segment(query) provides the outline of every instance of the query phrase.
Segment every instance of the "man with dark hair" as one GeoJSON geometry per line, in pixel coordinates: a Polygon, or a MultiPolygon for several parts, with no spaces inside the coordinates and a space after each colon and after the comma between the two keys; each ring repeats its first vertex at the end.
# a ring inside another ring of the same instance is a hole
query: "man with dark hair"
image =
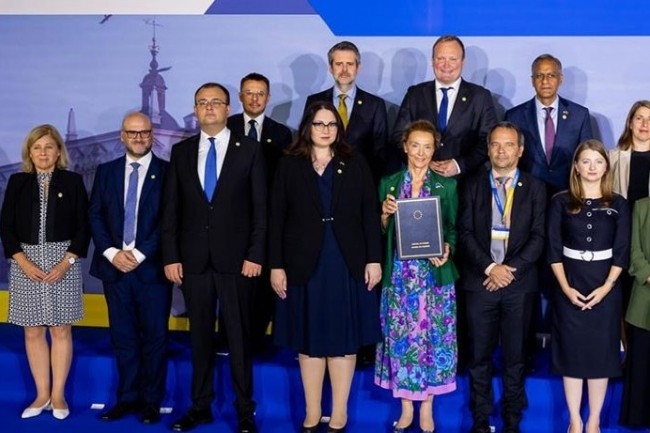
{"type": "Polygon", "coordinates": [[[381,176],[388,170],[396,169],[397,151],[390,152],[387,146],[387,114],[384,100],[359,88],[356,84],[356,78],[361,66],[359,49],[350,41],[342,41],[331,47],[328,53],[329,70],[334,80],[334,86],[324,91],[309,96],[306,101],[305,108],[317,101],[327,101],[333,103],[342,119],[345,127],[345,141],[365,157],[371,170],[376,186],[381,176]]]}
{"type": "Polygon", "coordinates": [[[216,316],[216,303],[218,298],[230,352],[230,363],[240,433],[257,433],[254,417],[255,403],[252,399],[251,310],[255,277],[260,275],[266,247],[267,195],[265,165],[259,143],[226,128],[230,102],[228,90],[218,83],[205,83],[195,92],[194,111],[201,129],[200,133],[173,146],[168,173],[165,182],[162,221],[162,241],[164,272],[170,281],[181,284],[189,319],[192,351],[192,407],[171,426],[176,431],[188,431],[200,424],[212,422],[211,404],[214,397],[214,331],[216,316]]]}
{"type": "Polygon", "coordinates": [[[490,433],[489,417],[493,411],[492,368],[493,352],[500,341],[503,357],[503,397],[501,401],[504,433],[518,433],[523,411],[527,404],[524,383],[525,345],[537,288],[537,261],[544,249],[546,196],[544,184],[529,174],[518,169],[517,165],[524,150],[524,137],[513,123],[501,122],[489,131],[487,142],[490,170],[480,170],[464,182],[459,211],[458,233],[465,260],[463,288],[466,292],[466,299],[469,339],[470,405],[474,422],[471,433],[490,433]]]}
{"type": "Polygon", "coordinates": [[[549,54],[542,54],[533,61],[531,68],[532,72],[531,81],[536,94],[533,98],[507,111],[504,118],[517,125],[524,135],[527,145],[521,160],[521,168],[546,183],[550,197],[560,191],[567,189],[573,154],[578,144],[585,140],[594,138],[591,127],[589,109],[559,96],[558,91],[563,81],[562,65],[559,59],[549,54]]]}
{"type": "MultiPolygon", "coordinates": [[[[253,72],[248,74],[241,79],[239,96],[243,109],[243,113],[233,115],[228,118],[227,125],[230,130],[240,135],[245,135],[254,140],[259,142],[267,167],[267,185],[271,185],[278,162],[286,148],[291,144],[292,136],[290,129],[267,116],[265,111],[271,96],[270,91],[270,84],[268,78],[261,74],[253,72]]],[[[264,347],[264,337],[273,314],[275,302],[275,295],[270,285],[270,277],[267,269],[264,269],[261,276],[256,279],[256,288],[253,301],[252,346],[254,352],[261,352],[264,347]]]]}
{"type": "Polygon", "coordinates": [[[436,153],[430,167],[438,174],[447,177],[470,174],[487,160],[486,150],[484,145],[488,131],[497,121],[492,96],[488,90],[478,85],[465,81],[461,76],[465,59],[465,48],[458,36],[446,35],[436,39],[432,49],[432,64],[435,80],[410,86],[401,104],[392,137],[393,144],[399,146],[405,126],[415,120],[424,119],[432,122],[441,134],[441,147],[436,153]]]}

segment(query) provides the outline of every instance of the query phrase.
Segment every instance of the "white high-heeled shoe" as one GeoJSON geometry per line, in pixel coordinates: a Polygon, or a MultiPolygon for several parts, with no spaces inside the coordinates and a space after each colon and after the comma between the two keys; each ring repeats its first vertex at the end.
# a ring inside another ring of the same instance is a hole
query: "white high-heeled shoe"
{"type": "Polygon", "coordinates": [[[52,413],[54,418],[61,420],[62,420],[66,419],[69,415],[70,413],[69,408],[62,409],[58,409],[52,408],[52,413]]]}
{"type": "Polygon", "coordinates": [[[43,411],[44,410],[48,411],[51,410],[51,403],[49,399],[43,406],[37,407],[29,407],[25,409],[22,413],[21,418],[25,419],[33,417],[40,415],[43,411]]]}

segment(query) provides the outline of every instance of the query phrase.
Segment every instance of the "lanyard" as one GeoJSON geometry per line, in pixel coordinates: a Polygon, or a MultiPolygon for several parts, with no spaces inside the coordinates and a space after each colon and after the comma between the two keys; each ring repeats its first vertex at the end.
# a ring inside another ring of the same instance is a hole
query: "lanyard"
{"type": "Polygon", "coordinates": [[[520,173],[518,168],[509,188],[508,189],[506,195],[506,199],[505,208],[499,196],[496,184],[492,172],[490,174],[490,183],[493,195],[497,209],[504,220],[506,214],[509,214],[511,210],[514,194],[514,190],[517,184],[520,173]]]}

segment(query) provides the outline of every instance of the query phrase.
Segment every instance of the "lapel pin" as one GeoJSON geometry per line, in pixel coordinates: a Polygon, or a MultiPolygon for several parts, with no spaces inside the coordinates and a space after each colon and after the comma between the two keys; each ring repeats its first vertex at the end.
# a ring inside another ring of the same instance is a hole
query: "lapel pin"
{"type": "Polygon", "coordinates": [[[523,185],[522,182],[518,182],[517,185],[521,187],[523,185]]]}
{"type": "Polygon", "coordinates": [[[338,174],[342,174],[342,170],[340,169],[338,169],[337,172],[338,174]]]}
{"type": "Polygon", "coordinates": [[[566,110],[562,112],[562,119],[565,120],[567,119],[569,112],[568,114],[568,110],[567,112],[566,110]]]}
{"type": "Polygon", "coordinates": [[[342,167],[343,166],[346,164],[342,161],[339,161],[339,163],[342,167]]]}
{"type": "Polygon", "coordinates": [[[267,138],[266,142],[267,140],[267,143],[271,143],[272,141],[272,139],[271,138],[267,138]]]}
{"type": "Polygon", "coordinates": [[[390,189],[390,191],[394,191],[396,189],[394,188],[396,187],[392,186],[388,189],[390,189]]]}
{"type": "Polygon", "coordinates": [[[151,179],[155,179],[156,178],[155,174],[152,174],[151,177],[151,179]]]}
{"type": "Polygon", "coordinates": [[[358,105],[362,105],[363,101],[362,103],[362,100],[358,100],[357,103],[358,105]]]}
{"type": "Polygon", "coordinates": [[[235,142],[235,146],[239,147],[240,146],[240,142],[235,142]]]}
{"type": "Polygon", "coordinates": [[[461,100],[463,101],[461,102],[466,102],[467,100],[468,99],[464,96],[462,96],[461,100]]]}
{"type": "Polygon", "coordinates": [[[58,195],[59,198],[62,198],[63,197],[63,193],[59,192],[58,195]]]}

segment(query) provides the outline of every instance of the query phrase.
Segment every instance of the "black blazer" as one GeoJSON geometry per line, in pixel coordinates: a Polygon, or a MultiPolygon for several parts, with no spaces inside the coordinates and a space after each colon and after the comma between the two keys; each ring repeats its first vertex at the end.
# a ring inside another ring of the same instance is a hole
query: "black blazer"
{"type": "Polygon", "coordinates": [[[203,192],[197,170],[199,135],[193,136],[173,146],[169,166],[164,184],[164,198],[162,210],[162,232],[163,264],[182,263],[184,273],[203,273],[209,267],[220,273],[240,274],[244,259],[262,265],[265,259],[267,204],[266,173],[264,160],[259,143],[232,132],[212,203],[208,202],[203,192]]]}
{"type": "MultiPolygon", "coordinates": [[[[497,119],[491,93],[486,89],[480,86],[461,79],[456,100],[445,131],[442,135],[442,146],[434,153],[434,160],[455,159],[459,166],[463,175],[470,174],[487,161],[487,135],[491,127],[497,123],[497,119]]],[[[413,121],[423,119],[431,122],[438,127],[438,111],[435,87],[435,81],[428,81],[410,87],[401,104],[393,132],[392,139],[396,146],[401,147],[402,135],[407,125],[413,121]]]]}
{"type": "MultiPolygon", "coordinates": [[[[265,115],[262,125],[262,132],[260,140],[262,151],[266,161],[268,186],[272,180],[279,160],[283,155],[284,150],[291,144],[292,138],[291,130],[286,126],[276,121],[265,115]]],[[[239,135],[244,136],[245,133],[244,117],[242,113],[233,115],[228,118],[227,125],[230,130],[239,135]]]]}
{"type": "MultiPolygon", "coordinates": [[[[87,220],[88,199],[82,178],[79,174],[65,170],[55,169],[49,187],[46,226],[46,242],[72,241],[68,251],[80,257],[86,257],[90,236],[87,220]]],[[[39,189],[36,173],[14,173],[9,179],[5,195],[0,218],[0,235],[2,239],[5,255],[8,259],[21,250],[20,243],[37,245],[40,221],[40,208],[39,189]]]]}
{"type": "Polygon", "coordinates": [[[293,156],[285,156],[279,164],[272,190],[270,206],[269,247],[269,268],[285,268],[289,285],[302,285],[307,283],[317,263],[321,248],[325,224],[332,224],[337,241],[349,269],[354,278],[363,281],[366,263],[381,263],[381,236],[376,194],[370,172],[363,158],[357,157],[345,159],[335,156],[330,163],[335,170],[334,175],[331,210],[333,221],[323,223],[323,217],[328,217],[322,208],[315,172],[309,159],[293,156]]]}
{"type": "MultiPolygon", "coordinates": [[[[537,274],[536,263],[543,252],[545,239],[545,219],[546,193],[544,183],[526,172],[521,172],[515,191],[511,219],[510,236],[503,264],[517,268],[514,281],[507,287],[524,292],[537,291],[537,274]]],[[[459,237],[466,263],[463,275],[465,290],[474,291],[484,290],[482,283],[486,277],[484,271],[493,262],[490,251],[492,215],[492,195],[488,170],[481,170],[464,183],[464,189],[461,195],[460,215],[458,225],[459,237]]]]}
{"type": "MultiPolygon", "coordinates": [[[[357,87],[354,105],[345,134],[345,141],[364,156],[371,170],[376,186],[378,181],[385,172],[388,159],[395,154],[388,154],[387,141],[387,114],[384,100],[357,87]]],[[[333,102],[334,87],[309,96],[306,101],[305,109],[313,102],[320,101],[333,102]]]]}
{"type": "MultiPolygon", "coordinates": [[[[96,172],[89,207],[89,220],[95,249],[89,273],[105,282],[117,282],[124,274],[120,272],[102,255],[105,250],[112,247],[122,250],[123,240],[125,188],[125,155],[112,161],[99,165],[96,172]]],[[[161,200],[163,183],[168,163],[153,155],[145,177],[139,201],[135,246],[146,258],[134,271],[140,280],[146,283],[166,283],[162,265],[160,237],[161,200]]]]}

